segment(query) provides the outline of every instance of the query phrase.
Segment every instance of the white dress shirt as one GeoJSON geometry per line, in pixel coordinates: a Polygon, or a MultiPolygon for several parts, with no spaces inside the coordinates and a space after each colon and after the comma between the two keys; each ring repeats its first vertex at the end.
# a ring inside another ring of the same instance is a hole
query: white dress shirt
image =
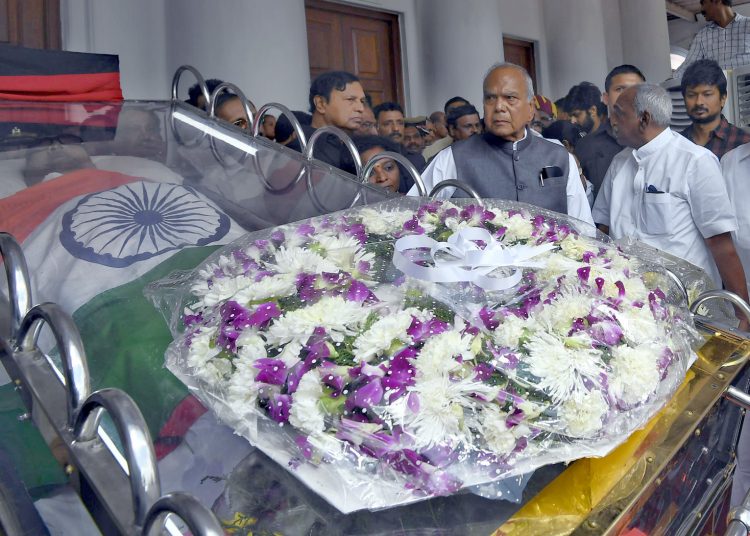
{"type": "MultiPolygon", "coordinates": [[[[566,189],[567,205],[567,214],[593,226],[594,222],[592,218],[591,210],[574,157],[569,154],[569,171],[566,189]]],[[[429,193],[435,185],[445,180],[459,180],[451,146],[436,155],[421,176],[429,193]]],[[[449,199],[455,191],[456,187],[447,187],[438,193],[436,197],[442,199],[449,199]]],[[[415,196],[419,195],[415,185],[406,195],[415,196]]]]}
{"type": "Polygon", "coordinates": [[[750,144],[744,144],[726,153],[721,160],[721,167],[729,196],[735,210],[738,230],[732,233],[733,240],[745,272],[747,282],[750,289],[750,212],[748,208],[750,204],[750,144]]]}
{"type": "Polygon", "coordinates": [[[710,151],[691,142],[667,127],[663,132],[639,149],[624,149],[612,161],[594,205],[593,216],[597,223],[609,226],[611,236],[615,238],[632,237],[686,260],[702,268],[721,286],[719,272],[704,239],[736,230],[736,221],[717,159],[710,151]]]}

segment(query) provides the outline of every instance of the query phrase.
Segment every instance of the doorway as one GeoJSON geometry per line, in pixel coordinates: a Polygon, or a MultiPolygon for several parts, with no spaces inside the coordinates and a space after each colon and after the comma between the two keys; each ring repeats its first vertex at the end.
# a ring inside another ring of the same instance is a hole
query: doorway
{"type": "Polygon", "coordinates": [[[510,62],[525,68],[531,77],[535,91],[539,93],[537,81],[535,53],[534,42],[503,36],[503,41],[504,57],[506,62],[510,62]]]}
{"type": "Polygon", "coordinates": [[[387,101],[403,102],[404,93],[401,66],[400,34],[398,16],[394,14],[366,9],[320,0],[306,0],[305,4],[310,72],[311,80],[326,71],[343,70],[355,74],[360,80],[366,93],[371,97],[374,105],[387,101]]]}

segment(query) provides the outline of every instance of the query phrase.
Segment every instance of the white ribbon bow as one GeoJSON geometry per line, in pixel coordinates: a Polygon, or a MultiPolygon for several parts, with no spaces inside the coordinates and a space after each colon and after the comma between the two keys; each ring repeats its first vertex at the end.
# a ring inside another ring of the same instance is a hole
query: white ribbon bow
{"type": "Polygon", "coordinates": [[[406,275],[419,279],[432,282],[471,282],[487,290],[493,291],[509,289],[519,283],[522,277],[522,271],[517,267],[543,267],[547,264],[541,260],[531,261],[532,258],[556,248],[555,244],[549,243],[538,246],[517,245],[513,246],[505,246],[496,240],[488,230],[482,228],[468,227],[453,234],[444,242],[438,242],[425,235],[413,235],[402,237],[396,241],[394,247],[393,264],[406,275]],[[490,277],[489,274],[500,267],[513,267],[512,273],[505,277],[490,277]],[[420,266],[415,261],[430,261],[433,266],[420,266]],[[482,250],[475,241],[482,241],[487,245],[482,250]],[[412,252],[407,256],[406,251],[417,250],[412,252]],[[421,251],[429,247],[429,252],[421,251]]]}

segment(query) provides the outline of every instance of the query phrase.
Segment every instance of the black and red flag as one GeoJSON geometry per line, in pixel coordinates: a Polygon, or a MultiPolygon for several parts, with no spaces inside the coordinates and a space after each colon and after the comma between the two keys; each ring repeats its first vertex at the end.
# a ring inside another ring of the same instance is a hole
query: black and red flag
{"type": "Polygon", "coordinates": [[[74,133],[86,141],[90,139],[108,139],[113,135],[123,97],[120,86],[119,61],[118,55],[84,53],[36,49],[0,44],[0,150],[24,146],[44,138],[58,136],[62,133],[74,133]]]}
{"type": "Polygon", "coordinates": [[[119,59],[117,55],[84,53],[26,48],[0,43],[0,100],[10,100],[72,102],[95,101],[118,101],[123,99],[120,86],[119,59]]]}

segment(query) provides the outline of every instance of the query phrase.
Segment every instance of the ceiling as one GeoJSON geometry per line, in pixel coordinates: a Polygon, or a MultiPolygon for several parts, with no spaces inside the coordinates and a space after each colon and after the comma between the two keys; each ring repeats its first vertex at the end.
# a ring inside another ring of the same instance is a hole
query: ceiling
{"type": "MultiPolygon", "coordinates": [[[[700,0],[666,0],[666,4],[668,19],[671,20],[681,18],[692,22],[696,20],[695,15],[701,12],[700,0]]],[[[735,0],[731,3],[735,6],[745,4],[750,4],[750,0],[735,0]]]]}

